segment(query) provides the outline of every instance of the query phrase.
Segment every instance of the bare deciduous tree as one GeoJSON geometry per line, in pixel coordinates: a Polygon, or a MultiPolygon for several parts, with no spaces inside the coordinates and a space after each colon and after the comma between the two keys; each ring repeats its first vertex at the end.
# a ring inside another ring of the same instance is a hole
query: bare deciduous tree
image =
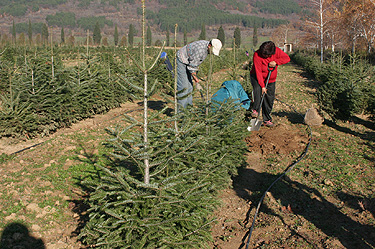
{"type": "Polygon", "coordinates": [[[308,20],[307,23],[310,26],[314,28],[319,31],[318,41],[320,45],[319,46],[321,50],[321,61],[323,64],[324,46],[324,38],[325,34],[327,31],[327,27],[328,23],[332,20],[332,15],[329,15],[328,11],[332,11],[333,4],[334,0],[311,0],[312,3],[315,8],[316,6],[318,17],[316,20],[308,20]]]}

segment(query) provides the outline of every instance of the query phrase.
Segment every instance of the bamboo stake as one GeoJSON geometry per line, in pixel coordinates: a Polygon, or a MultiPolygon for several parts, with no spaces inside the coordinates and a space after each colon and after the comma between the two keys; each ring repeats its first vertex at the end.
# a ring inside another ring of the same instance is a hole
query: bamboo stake
{"type": "MultiPolygon", "coordinates": [[[[174,105],[175,115],[177,115],[178,110],[177,93],[177,32],[178,24],[175,24],[174,45],[174,55],[175,53],[174,60],[174,97],[174,105]]],[[[177,137],[178,131],[178,127],[177,120],[175,120],[174,123],[175,125],[176,135],[177,137]]]]}
{"type": "Polygon", "coordinates": [[[52,71],[52,79],[56,78],[55,77],[54,72],[54,62],[53,47],[53,29],[51,26],[51,55],[52,71]]]}
{"type": "MultiPolygon", "coordinates": [[[[144,131],[143,129],[144,135],[145,151],[147,151],[148,147],[148,115],[147,117],[148,111],[148,106],[147,77],[147,72],[145,64],[145,0],[142,0],[142,55],[141,53],[142,59],[142,64],[144,72],[144,125],[144,131]]],[[[145,184],[149,184],[150,180],[150,166],[149,159],[147,156],[144,160],[145,167],[144,182],[145,184]]]]}

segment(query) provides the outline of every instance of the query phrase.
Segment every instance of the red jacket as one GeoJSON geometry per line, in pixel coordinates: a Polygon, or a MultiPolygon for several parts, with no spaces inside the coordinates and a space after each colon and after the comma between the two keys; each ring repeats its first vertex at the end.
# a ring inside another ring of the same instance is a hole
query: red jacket
{"type": "Polygon", "coordinates": [[[269,83],[272,83],[276,81],[277,73],[277,69],[278,65],[286,64],[290,61],[290,57],[278,47],[276,47],[276,49],[275,54],[268,58],[264,58],[259,56],[258,51],[255,52],[253,56],[253,63],[252,68],[250,72],[251,75],[256,75],[257,80],[260,86],[263,88],[265,87],[265,83],[268,73],[268,66],[269,62],[274,61],[278,64],[277,65],[275,69],[272,73],[269,80],[269,83]]]}

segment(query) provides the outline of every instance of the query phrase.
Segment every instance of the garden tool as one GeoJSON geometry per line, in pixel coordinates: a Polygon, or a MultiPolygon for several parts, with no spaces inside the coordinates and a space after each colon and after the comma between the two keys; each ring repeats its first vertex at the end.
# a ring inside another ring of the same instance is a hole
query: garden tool
{"type": "MultiPolygon", "coordinates": [[[[262,120],[259,120],[259,118],[261,111],[263,101],[265,93],[262,94],[262,95],[260,104],[258,112],[258,117],[250,120],[250,126],[247,127],[247,130],[250,131],[259,131],[260,127],[262,123],[262,120]]],[[[276,68],[272,68],[268,67],[268,74],[266,79],[265,88],[267,88],[268,84],[271,74],[275,69],[276,68]]]]}

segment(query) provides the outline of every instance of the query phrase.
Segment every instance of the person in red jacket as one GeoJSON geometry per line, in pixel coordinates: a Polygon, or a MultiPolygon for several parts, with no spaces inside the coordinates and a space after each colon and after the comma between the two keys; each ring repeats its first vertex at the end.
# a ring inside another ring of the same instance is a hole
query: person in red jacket
{"type": "Polygon", "coordinates": [[[254,52],[252,70],[251,68],[250,75],[251,82],[253,89],[253,96],[254,100],[251,112],[251,118],[257,118],[259,114],[261,98],[264,93],[264,97],[262,107],[263,125],[270,127],[275,126],[272,122],[271,112],[273,108],[273,105],[275,97],[275,87],[277,75],[277,66],[288,63],[290,61],[290,57],[273,43],[272,41],[267,41],[262,43],[259,49],[254,52]],[[274,69],[271,74],[268,84],[267,88],[265,86],[269,68],[274,69]]]}

